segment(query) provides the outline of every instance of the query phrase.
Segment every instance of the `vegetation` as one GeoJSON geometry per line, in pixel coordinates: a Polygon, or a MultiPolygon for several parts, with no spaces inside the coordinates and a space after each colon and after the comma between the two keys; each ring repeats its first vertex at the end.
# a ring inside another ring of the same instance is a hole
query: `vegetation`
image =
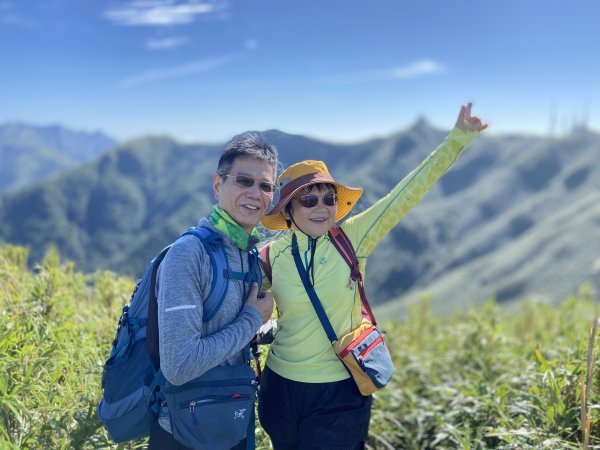
{"type": "Polygon", "coordinates": [[[89,277],[73,271],[72,264],[60,265],[57,251],[51,249],[44,260],[33,273],[26,268],[27,251],[22,248],[11,246],[0,247],[0,449],[65,449],[110,448],[110,442],[103,431],[94,409],[99,397],[102,365],[113,337],[120,306],[127,301],[133,282],[104,271],[89,277]]]}
{"type": "Polygon", "coordinates": [[[375,448],[431,449],[579,449],[584,438],[591,444],[600,445],[600,396],[598,392],[600,381],[593,357],[595,330],[587,337],[598,308],[590,292],[584,287],[579,295],[568,298],[558,307],[532,303],[523,303],[517,312],[502,310],[491,302],[480,308],[458,314],[452,318],[434,318],[429,315],[427,300],[414,310],[406,323],[387,323],[387,339],[394,355],[396,371],[391,387],[377,394],[373,413],[371,443],[375,448]],[[582,418],[588,429],[582,432],[582,418]]]}
{"type": "MultiPolygon", "coordinates": [[[[589,331],[599,309],[593,293],[585,288],[577,295],[569,298],[557,307],[527,302],[513,312],[501,309],[493,303],[448,317],[433,317],[428,310],[428,302],[424,299],[405,322],[384,324],[397,369],[391,385],[375,395],[369,447],[375,449],[564,449],[597,448],[600,444],[600,371],[593,357],[595,331],[589,331]]],[[[33,272],[27,268],[27,251],[21,247],[0,246],[0,449],[131,449],[143,446],[143,442],[117,446],[108,439],[96,415],[95,408],[99,399],[102,364],[107,356],[121,305],[128,301],[133,281],[107,272],[85,275],[74,270],[71,263],[61,264],[56,250],[51,249],[33,272]]],[[[257,448],[269,448],[268,440],[259,427],[257,448]]]]}

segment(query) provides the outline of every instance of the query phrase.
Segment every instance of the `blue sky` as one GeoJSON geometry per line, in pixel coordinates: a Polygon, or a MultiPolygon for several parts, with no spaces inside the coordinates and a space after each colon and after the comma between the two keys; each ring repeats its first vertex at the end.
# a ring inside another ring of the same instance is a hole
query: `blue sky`
{"type": "Polygon", "coordinates": [[[77,130],[101,130],[121,140],[148,134],[167,134],[183,141],[222,142],[243,131],[277,128],[290,133],[299,133],[334,141],[350,141],[389,134],[407,127],[422,115],[435,125],[447,129],[453,124],[461,102],[474,101],[474,111],[490,123],[489,132],[563,133],[584,119],[592,129],[600,131],[600,0],[474,1],[239,0],[235,1],[151,0],[0,0],[0,122],[20,121],[41,125],[58,123],[77,130]]]}

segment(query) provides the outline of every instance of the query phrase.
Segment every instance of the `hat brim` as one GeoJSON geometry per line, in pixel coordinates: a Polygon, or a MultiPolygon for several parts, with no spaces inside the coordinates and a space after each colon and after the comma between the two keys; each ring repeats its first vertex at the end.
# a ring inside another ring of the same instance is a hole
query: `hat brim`
{"type": "Polygon", "coordinates": [[[345,186],[335,181],[327,175],[321,174],[314,174],[309,180],[299,183],[281,197],[278,202],[266,216],[260,221],[261,225],[270,230],[286,230],[289,228],[283,213],[285,207],[291,200],[298,191],[308,186],[320,183],[324,183],[331,184],[335,186],[338,199],[337,205],[336,222],[338,222],[348,215],[363,193],[363,188],[358,188],[345,186]]]}

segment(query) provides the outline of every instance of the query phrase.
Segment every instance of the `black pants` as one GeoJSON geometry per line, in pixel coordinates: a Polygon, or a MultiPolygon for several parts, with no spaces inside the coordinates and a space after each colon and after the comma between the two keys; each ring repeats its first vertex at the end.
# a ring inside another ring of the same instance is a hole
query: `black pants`
{"type": "Polygon", "coordinates": [[[263,428],[269,435],[275,450],[355,450],[364,448],[368,434],[372,397],[366,397],[361,395],[354,381],[350,379],[328,383],[306,383],[289,380],[272,371],[267,367],[263,373],[259,393],[259,419],[263,428]]]}
{"type": "MultiPolygon", "coordinates": [[[[149,444],[147,450],[193,450],[184,446],[175,440],[172,434],[164,430],[156,421],[153,426],[150,435],[149,444]]],[[[234,447],[230,450],[246,450],[246,438],[234,447]]]]}

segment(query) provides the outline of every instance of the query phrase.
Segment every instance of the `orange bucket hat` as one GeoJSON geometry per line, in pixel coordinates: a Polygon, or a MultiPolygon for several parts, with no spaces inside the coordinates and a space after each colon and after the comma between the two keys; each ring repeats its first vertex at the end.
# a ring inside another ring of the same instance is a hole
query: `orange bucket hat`
{"type": "Polygon", "coordinates": [[[326,166],[322,161],[310,160],[306,160],[289,166],[277,179],[277,184],[280,190],[280,197],[278,202],[266,216],[261,220],[261,224],[266,228],[272,230],[285,230],[289,228],[283,214],[283,210],[297,192],[308,186],[321,183],[331,184],[335,186],[336,192],[338,198],[336,220],[337,223],[349,213],[361,196],[363,192],[362,188],[347,187],[335,181],[330,174],[326,166]]]}

